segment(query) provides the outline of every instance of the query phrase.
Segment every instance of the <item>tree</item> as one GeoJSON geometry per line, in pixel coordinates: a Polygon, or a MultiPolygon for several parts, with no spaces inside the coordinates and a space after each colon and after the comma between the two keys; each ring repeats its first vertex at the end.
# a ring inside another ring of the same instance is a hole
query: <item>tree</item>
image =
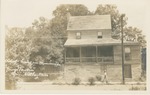
{"type": "Polygon", "coordinates": [[[145,37],[146,36],[142,35],[142,30],[139,29],[135,27],[133,27],[129,26],[131,27],[125,27],[123,31],[124,31],[124,39],[127,41],[135,41],[133,42],[138,41],[142,47],[146,47],[146,42],[145,37]]]}
{"type": "MultiPolygon", "coordinates": [[[[32,50],[30,56],[30,61],[43,62],[49,62],[58,63],[62,63],[63,58],[62,55],[62,46],[61,46],[59,41],[54,39],[51,32],[51,24],[50,20],[47,19],[43,17],[38,18],[40,19],[34,21],[32,24],[32,28],[28,29],[28,32],[26,31],[28,33],[32,32],[32,50]]],[[[31,37],[31,34],[30,35],[31,37]]]]}
{"type": "MultiPolygon", "coordinates": [[[[121,15],[117,9],[117,6],[115,5],[105,4],[107,5],[99,5],[96,10],[95,13],[95,14],[104,15],[111,15],[111,19],[112,29],[112,36],[117,37],[115,38],[119,39],[119,37],[121,30],[121,26],[120,19],[121,15]]],[[[123,24],[124,27],[127,23],[127,17],[124,17],[123,24]]]]}
{"type": "Polygon", "coordinates": [[[6,53],[6,59],[17,60],[26,60],[26,62],[29,58],[30,52],[30,48],[31,44],[30,41],[27,40],[24,35],[24,29],[16,27],[12,28],[8,28],[6,33],[6,37],[5,41],[6,39],[5,45],[6,49],[5,47],[6,53]]]}
{"type": "MultiPolygon", "coordinates": [[[[121,15],[117,9],[117,6],[115,5],[111,5],[105,4],[107,5],[99,5],[96,10],[95,13],[95,14],[104,15],[111,15],[112,31],[112,37],[116,39],[120,39],[121,37],[120,33],[121,31],[121,20],[120,22],[121,18],[120,20],[121,15]]],[[[125,34],[124,37],[126,38],[123,38],[127,41],[137,41],[139,42],[141,46],[145,47],[146,41],[145,42],[145,37],[146,36],[142,35],[142,31],[135,27],[125,27],[124,30],[125,34]]],[[[124,17],[123,22],[123,28],[126,24],[127,26],[127,17],[124,17]]]]}
{"type": "MultiPolygon", "coordinates": [[[[68,18],[67,20],[68,14],[69,12],[71,16],[79,16],[90,15],[92,14],[88,9],[87,7],[81,4],[71,4],[73,5],[69,4],[65,4],[67,5],[61,5],[56,8],[53,12],[54,18],[50,21],[52,21],[51,25],[52,24],[51,26],[52,32],[54,36],[54,37],[59,38],[66,38],[67,34],[67,31],[66,33],[68,18]]],[[[63,42],[64,44],[65,39],[62,40],[64,40],[63,42]]]]}

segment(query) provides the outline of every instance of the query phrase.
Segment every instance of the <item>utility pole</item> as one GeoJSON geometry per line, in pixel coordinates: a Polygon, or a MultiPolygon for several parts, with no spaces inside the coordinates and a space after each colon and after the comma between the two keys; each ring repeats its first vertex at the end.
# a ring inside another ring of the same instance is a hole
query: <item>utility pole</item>
{"type": "Polygon", "coordinates": [[[122,83],[125,84],[124,71],[124,44],[123,41],[124,43],[123,38],[123,18],[125,15],[126,14],[122,14],[121,17],[121,43],[122,55],[122,83]]]}

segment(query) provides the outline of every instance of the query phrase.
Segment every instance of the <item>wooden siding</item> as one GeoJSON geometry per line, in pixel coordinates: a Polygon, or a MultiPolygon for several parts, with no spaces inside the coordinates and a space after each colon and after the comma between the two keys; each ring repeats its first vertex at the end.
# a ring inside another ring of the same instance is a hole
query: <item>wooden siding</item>
{"type": "Polygon", "coordinates": [[[125,61],[125,63],[131,63],[129,64],[136,63],[141,63],[141,55],[140,46],[135,45],[129,46],[129,45],[125,47],[130,47],[131,51],[131,61],[125,61]]]}
{"type": "Polygon", "coordinates": [[[79,32],[81,33],[81,39],[97,39],[98,33],[98,32],[102,32],[102,38],[111,38],[111,29],[104,29],[102,30],[85,30],[81,31],[81,30],[72,31],[68,31],[68,39],[76,39],[76,33],[79,32]]]}
{"type": "MultiPolygon", "coordinates": [[[[140,50],[140,46],[136,45],[127,45],[123,47],[130,47],[131,51],[131,60],[127,61],[125,59],[125,64],[140,64],[141,62],[141,57],[140,52],[141,54],[140,50]]],[[[117,64],[121,64],[122,60],[122,57],[121,52],[122,54],[121,49],[121,45],[116,45],[118,46],[114,46],[114,63],[117,64]]]]}
{"type": "Polygon", "coordinates": [[[120,56],[122,56],[121,53],[121,46],[115,46],[113,47],[114,51],[114,64],[121,64],[122,57],[120,56]]]}

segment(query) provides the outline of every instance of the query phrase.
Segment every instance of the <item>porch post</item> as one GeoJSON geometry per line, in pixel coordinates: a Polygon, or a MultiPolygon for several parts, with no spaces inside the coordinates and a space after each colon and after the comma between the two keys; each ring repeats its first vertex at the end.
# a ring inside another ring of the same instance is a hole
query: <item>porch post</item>
{"type": "MultiPolygon", "coordinates": [[[[66,47],[64,47],[64,64],[62,65],[63,73],[63,78],[65,78],[65,69],[66,59],[66,47]]],[[[66,80],[67,79],[65,79],[65,80],[66,80]]]]}
{"type": "Polygon", "coordinates": [[[97,55],[97,44],[96,47],[96,61],[98,64],[97,55]]]}
{"type": "Polygon", "coordinates": [[[65,57],[64,63],[66,63],[66,46],[64,50],[65,52],[64,51],[65,55],[64,57],[65,57]]]}
{"type": "Polygon", "coordinates": [[[79,49],[80,53],[80,64],[82,62],[81,53],[81,45],[80,47],[80,51],[79,49]]]}

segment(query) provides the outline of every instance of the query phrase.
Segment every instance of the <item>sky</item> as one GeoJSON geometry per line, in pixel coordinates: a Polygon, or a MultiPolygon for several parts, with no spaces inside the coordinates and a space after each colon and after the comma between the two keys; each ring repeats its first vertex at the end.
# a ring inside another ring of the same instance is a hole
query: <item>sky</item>
{"type": "Polygon", "coordinates": [[[53,17],[52,14],[53,10],[55,10],[57,6],[58,6],[61,4],[82,4],[86,6],[90,11],[95,11],[99,3],[100,4],[116,4],[118,9],[120,13],[125,13],[128,18],[128,26],[133,26],[143,30],[143,33],[146,34],[146,29],[145,27],[147,15],[147,2],[149,1],[145,0],[2,0],[2,14],[4,17],[4,21],[5,25],[8,25],[8,27],[26,27],[31,26],[32,22],[42,16],[47,18],[50,19],[53,17]]]}

